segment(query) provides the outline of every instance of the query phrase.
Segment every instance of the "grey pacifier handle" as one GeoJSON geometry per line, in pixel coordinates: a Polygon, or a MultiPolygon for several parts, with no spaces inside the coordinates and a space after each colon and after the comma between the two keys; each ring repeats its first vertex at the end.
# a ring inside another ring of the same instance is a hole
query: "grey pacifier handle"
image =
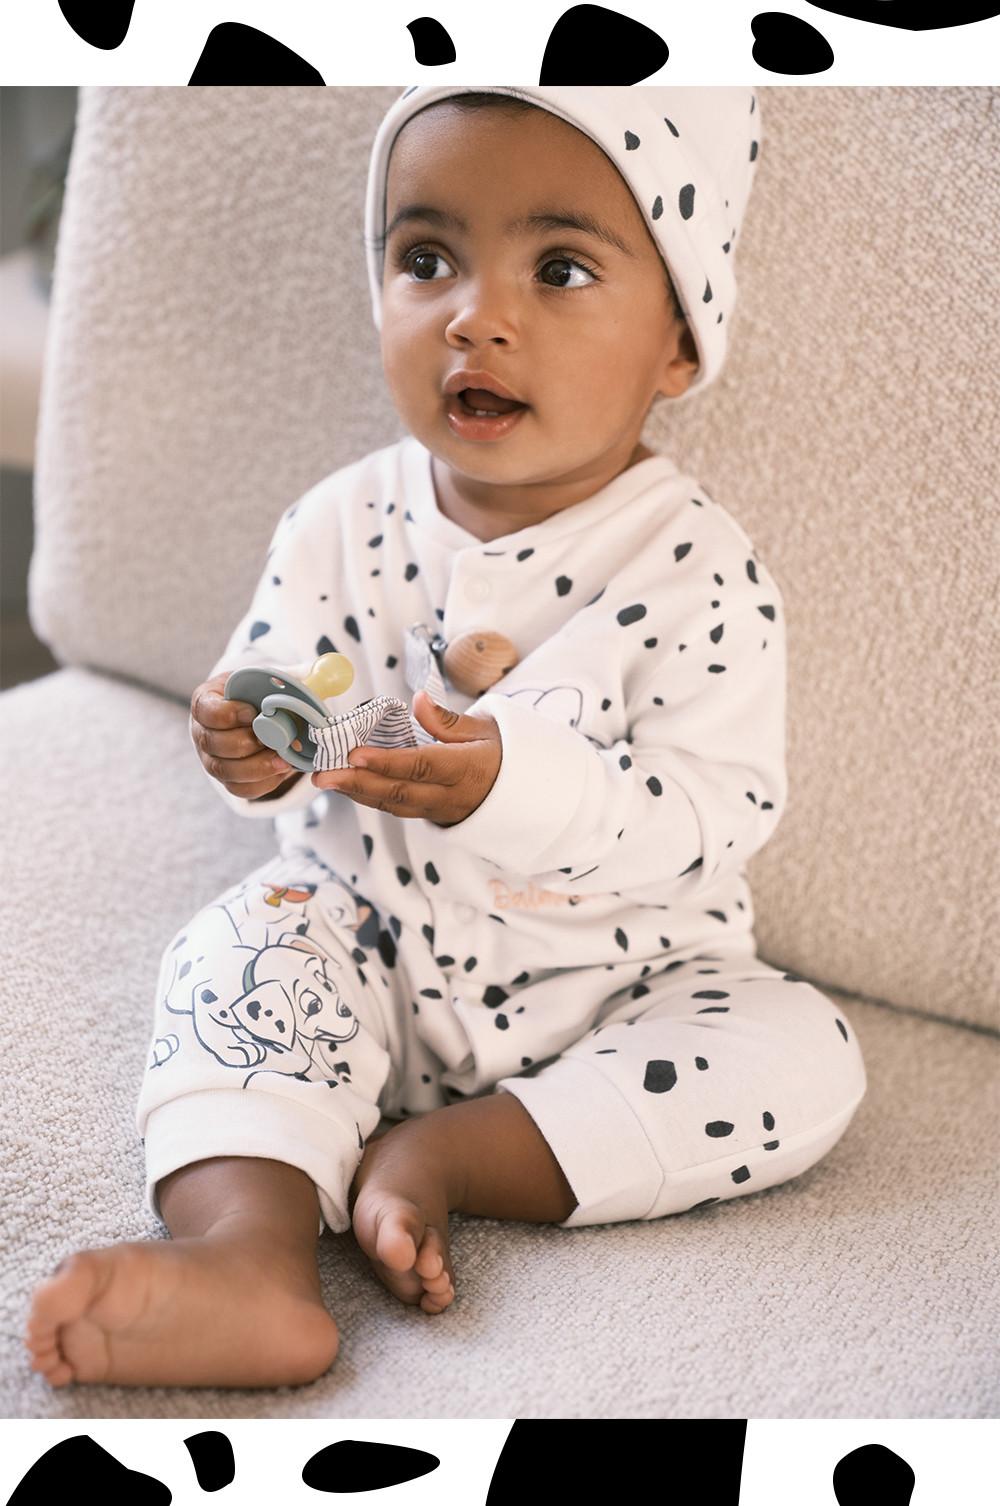
{"type": "Polygon", "coordinates": [[[297,696],[274,692],[265,696],[261,703],[260,712],[252,724],[254,733],[263,744],[273,749],[295,768],[303,772],[312,772],[315,755],[296,751],[291,745],[294,740],[306,741],[300,737],[299,730],[289,712],[316,727],[323,727],[329,718],[297,696]]]}

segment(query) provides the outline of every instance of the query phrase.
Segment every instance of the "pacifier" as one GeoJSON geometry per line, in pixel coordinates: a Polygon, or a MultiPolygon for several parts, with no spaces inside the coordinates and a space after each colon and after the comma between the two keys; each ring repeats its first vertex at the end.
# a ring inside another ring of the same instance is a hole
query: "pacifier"
{"type": "Polygon", "coordinates": [[[307,675],[299,680],[279,670],[258,666],[248,666],[237,669],[227,679],[223,692],[225,698],[249,703],[260,709],[251,726],[261,743],[275,751],[293,767],[303,772],[313,771],[315,754],[304,750],[316,746],[307,729],[326,725],[331,719],[323,701],[348,691],[354,680],[354,669],[350,660],[341,653],[329,652],[316,659],[307,675]]]}

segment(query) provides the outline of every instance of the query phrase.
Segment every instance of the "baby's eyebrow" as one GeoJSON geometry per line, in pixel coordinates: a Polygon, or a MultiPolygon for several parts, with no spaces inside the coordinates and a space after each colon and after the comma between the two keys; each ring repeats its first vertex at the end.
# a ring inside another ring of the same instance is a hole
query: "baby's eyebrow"
{"type": "MultiPolygon", "coordinates": [[[[508,222],[504,232],[507,237],[539,231],[577,230],[604,242],[634,260],[637,254],[610,225],[584,210],[560,208],[543,208],[508,222]]],[[[394,216],[385,233],[386,241],[401,224],[416,220],[421,220],[465,233],[469,229],[467,222],[457,214],[426,205],[410,204],[400,208],[394,216]]]]}

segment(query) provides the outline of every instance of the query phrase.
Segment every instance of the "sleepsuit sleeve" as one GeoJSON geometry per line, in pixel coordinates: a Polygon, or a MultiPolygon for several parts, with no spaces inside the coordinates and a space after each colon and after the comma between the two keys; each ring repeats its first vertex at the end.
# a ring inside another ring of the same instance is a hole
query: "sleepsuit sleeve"
{"type": "MultiPolygon", "coordinates": [[[[322,483],[305,494],[283,514],[274,530],[262,572],[247,610],[234,629],[222,653],[205,678],[257,663],[278,668],[299,679],[309,671],[316,657],[328,650],[316,638],[315,609],[320,596],[338,589],[339,531],[335,509],[336,499],[322,483]]],[[[249,800],[233,795],[200,764],[217,795],[231,810],[244,817],[269,820],[282,813],[304,809],[320,794],[305,772],[280,795],[268,800],[249,800]]]]}
{"type": "Polygon", "coordinates": [[[502,765],[491,791],[471,816],[447,829],[450,841],[553,892],[568,894],[618,893],[649,902],[695,894],[721,871],[738,871],[773,833],[786,803],[785,742],[786,654],[781,593],[773,587],[755,599],[744,599],[721,626],[701,616],[696,630],[643,681],[626,706],[627,736],[604,749],[564,722],[556,721],[521,701],[490,692],[468,709],[495,716],[502,739],[502,765]]]}

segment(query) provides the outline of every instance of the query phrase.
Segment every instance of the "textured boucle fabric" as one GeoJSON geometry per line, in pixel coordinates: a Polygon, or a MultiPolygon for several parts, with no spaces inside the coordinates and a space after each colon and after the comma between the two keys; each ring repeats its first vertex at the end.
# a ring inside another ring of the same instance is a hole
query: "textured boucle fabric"
{"type": "Polygon", "coordinates": [[[29,1368],[20,1340],[30,1289],[73,1249],[167,1235],[141,1208],[144,1164],[133,1113],[149,1038],[157,960],[179,925],[271,852],[268,825],[234,820],[199,776],[183,715],[170,700],[100,674],[70,669],[5,693],[0,739],[7,852],[23,855],[8,873],[4,981],[7,1015],[5,1092],[0,1095],[0,1207],[10,1259],[1,1293],[0,1413],[9,1417],[922,1417],[989,1417],[998,1413],[994,1336],[1000,1286],[990,1208],[996,1197],[995,1161],[985,1133],[1000,1067],[1000,1042],[987,1034],[835,995],[864,1052],[870,1090],[840,1143],[814,1169],[779,1187],[680,1217],[574,1229],[453,1216],[456,1304],[438,1319],[402,1305],[379,1284],[350,1234],[322,1236],[320,1259],[325,1298],[341,1330],[341,1350],[331,1372],[310,1386],[260,1391],[81,1386],[52,1391],[29,1368]],[[38,757],[37,731],[57,718],[80,729],[38,757]],[[109,765],[106,728],[117,728],[118,754],[109,765]]]}
{"type": "MultiPolygon", "coordinates": [[[[689,471],[743,523],[783,588],[789,627],[788,809],[778,832],[750,867],[763,951],[814,980],[939,1016],[1000,1026],[1000,904],[992,832],[1000,812],[996,682],[1000,564],[995,416],[1000,340],[993,248],[1000,233],[1000,180],[995,173],[997,89],[777,88],[760,90],[767,135],[740,244],[740,295],[722,376],[691,405],[655,407],[645,440],[689,471]]],[[[36,628],[62,661],[128,674],[189,701],[247,604],[277,518],[309,485],[405,433],[388,399],[373,329],[361,232],[371,141],[398,89],[84,89],[61,234],[40,425],[31,609],[36,628]]]]}

